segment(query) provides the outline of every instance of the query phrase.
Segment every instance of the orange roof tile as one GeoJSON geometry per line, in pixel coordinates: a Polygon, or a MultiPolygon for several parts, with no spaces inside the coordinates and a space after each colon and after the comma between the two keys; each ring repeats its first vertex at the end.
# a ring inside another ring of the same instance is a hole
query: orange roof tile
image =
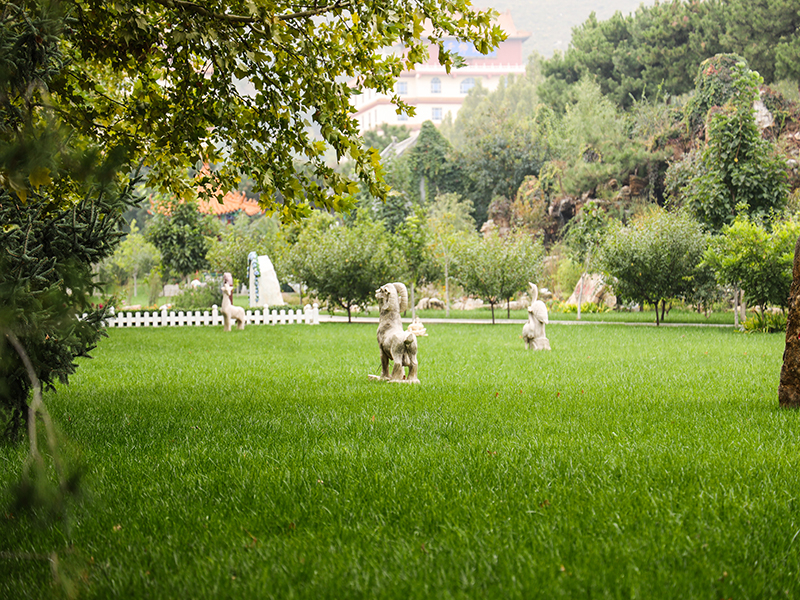
{"type": "Polygon", "coordinates": [[[241,210],[250,217],[263,212],[257,201],[247,198],[243,192],[235,191],[231,191],[224,195],[221,201],[217,198],[206,201],[201,199],[197,202],[200,212],[217,216],[228,214],[241,210]]]}

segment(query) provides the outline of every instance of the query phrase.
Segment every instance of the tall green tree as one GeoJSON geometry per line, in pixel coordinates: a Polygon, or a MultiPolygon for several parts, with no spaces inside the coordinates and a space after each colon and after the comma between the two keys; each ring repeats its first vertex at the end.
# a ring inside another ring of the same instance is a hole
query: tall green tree
{"type": "Polygon", "coordinates": [[[403,224],[396,230],[392,240],[394,248],[397,250],[396,257],[402,257],[405,268],[404,276],[410,285],[410,300],[412,312],[412,317],[416,316],[416,308],[415,291],[417,286],[424,281],[432,281],[438,278],[440,272],[432,255],[430,245],[431,231],[427,223],[427,215],[424,208],[417,206],[413,214],[408,216],[403,224]]]}
{"type": "Polygon", "coordinates": [[[800,83],[800,33],[800,7],[792,0],[765,0],[758,2],[746,2],[741,0],[726,3],[725,18],[725,28],[721,40],[725,46],[742,55],[754,70],[758,71],[768,83],[787,78],[800,83]]]}
{"type": "Polygon", "coordinates": [[[160,250],[163,265],[173,274],[183,278],[208,266],[207,255],[210,244],[207,238],[215,232],[215,223],[212,217],[200,213],[196,202],[187,201],[183,202],[170,202],[158,205],[157,213],[151,221],[148,230],[148,239],[160,250]]]}
{"type": "Polygon", "coordinates": [[[705,253],[705,261],[714,270],[720,283],[743,289],[749,303],[759,306],[763,315],[768,306],[787,307],[792,279],[792,269],[795,243],[800,235],[800,223],[794,220],[775,222],[770,232],[762,223],[751,221],[741,214],[733,223],[724,227],[719,235],[713,237],[705,253]]]}
{"type": "MultiPolygon", "coordinates": [[[[502,237],[495,233],[484,236],[472,238],[460,248],[457,275],[459,281],[467,292],[481,297],[490,304],[493,324],[495,323],[495,305],[503,301],[509,301],[518,292],[527,288],[529,282],[537,281],[541,274],[544,254],[541,242],[526,234],[510,234],[502,237]]],[[[510,318],[510,304],[507,312],[510,318]]]]}
{"type": "Polygon", "coordinates": [[[457,258],[458,250],[463,242],[476,234],[474,217],[472,217],[473,207],[470,199],[463,199],[454,193],[439,195],[428,209],[427,220],[429,231],[429,248],[444,277],[445,290],[446,314],[449,318],[450,304],[450,281],[457,258]]]}
{"type": "Polygon", "coordinates": [[[439,194],[452,193],[458,193],[463,187],[463,177],[460,166],[453,155],[453,148],[449,141],[442,135],[431,121],[424,121],[417,139],[410,151],[405,156],[408,164],[407,173],[408,179],[405,186],[408,196],[416,203],[426,205],[439,194]]]}
{"type": "Polygon", "coordinates": [[[19,438],[23,422],[29,421],[28,398],[32,388],[51,387],[58,381],[65,383],[76,368],[75,358],[87,355],[104,334],[105,307],[92,305],[92,295],[98,291],[92,267],[112,255],[122,233],[124,212],[133,204],[133,186],[115,179],[116,158],[105,156],[97,145],[64,127],[52,105],[51,90],[63,76],[70,56],[63,44],[64,19],[52,5],[39,6],[31,1],[5,4],[0,11],[0,224],[0,412],[0,425],[11,438],[19,438]]]}
{"type": "Polygon", "coordinates": [[[161,255],[157,248],[144,237],[134,220],[130,224],[130,230],[112,256],[101,264],[101,274],[110,274],[117,285],[125,285],[132,279],[132,297],[138,296],[138,278],[147,276],[153,268],[158,266],[161,261],[161,255]]]}
{"type": "Polygon", "coordinates": [[[365,308],[374,297],[374,292],[382,285],[396,278],[400,270],[394,263],[386,229],[379,223],[361,217],[353,226],[333,225],[324,230],[310,230],[301,234],[299,242],[304,253],[303,260],[299,263],[300,277],[320,299],[327,302],[330,308],[339,307],[347,311],[349,323],[355,308],[365,308]]]}
{"type": "Polygon", "coordinates": [[[549,114],[546,109],[539,109],[536,103],[535,84],[536,76],[529,65],[528,76],[503,80],[495,91],[489,93],[473,92],[480,100],[477,104],[471,103],[458,116],[455,127],[459,162],[463,165],[464,174],[469,177],[469,186],[460,193],[471,198],[475,209],[475,218],[479,225],[487,220],[490,201],[499,195],[508,200],[515,198],[518,189],[525,177],[538,174],[542,166],[550,157],[549,114]]]}
{"type": "Polygon", "coordinates": [[[739,208],[752,218],[764,219],[785,206],[788,195],[785,162],[777,152],[774,144],[762,137],[755,121],[753,103],[758,96],[758,85],[763,81],[758,73],[748,69],[744,63],[740,62],[731,67],[730,98],[721,109],[714,109],[708,118],[707,143],[698,160],[688,157],[694,167],[688,177],[686,186],[678,191],[678,201],[687,205],[701,221],[713,231],[719,231],[724,225],[732,223],[739,208]]]}
{"type": "Polygon", "coordinates": [[[692,294],[695,275],[700,267],[707,244],[707,239],[700,224],[685,211],[669,212],[659,208],[653,208],[648,213],[636,218],[626,226],[615,222],[602,240],[600,262],[603,269],[612,279],[616,296],[643,304],[651,304],[656,308],[656,325],[664,319],[667,302],[672,299],[692,294]]]}

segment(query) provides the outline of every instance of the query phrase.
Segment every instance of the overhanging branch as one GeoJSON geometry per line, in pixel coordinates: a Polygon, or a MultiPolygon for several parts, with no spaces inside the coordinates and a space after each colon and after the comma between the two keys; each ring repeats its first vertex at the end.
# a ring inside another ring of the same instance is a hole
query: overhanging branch
{"type": "MultiPolygon", "coordinates": [[[[263,22],[263,19],[257,17],[214,12],[197,3],[186,0],[155,0],[155,2],[167,8],[175,8],[201,15],[211,18],[221,20],[234,25],[248,25],[263,22]]],[[[282,15],[277,15],[273,18],[279,21],[287,21],[317,16],[328,12],[335,9],[346,9],[352,7],[353,2],[338,0],[330,4],[299,12],[282,15]]]]}

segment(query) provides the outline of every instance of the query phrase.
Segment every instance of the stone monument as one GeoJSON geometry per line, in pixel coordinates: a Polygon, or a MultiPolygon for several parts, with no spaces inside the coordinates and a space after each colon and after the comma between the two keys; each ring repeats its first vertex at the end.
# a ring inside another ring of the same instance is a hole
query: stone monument
{"type": "Polygon", "coordinates": [[[272,263],[268,256],[264,255],[259,256],[256,252],[250,252],[248,256],[249,298],[249,307],[280,306],[284,304],[276,272],[272,263]]]}

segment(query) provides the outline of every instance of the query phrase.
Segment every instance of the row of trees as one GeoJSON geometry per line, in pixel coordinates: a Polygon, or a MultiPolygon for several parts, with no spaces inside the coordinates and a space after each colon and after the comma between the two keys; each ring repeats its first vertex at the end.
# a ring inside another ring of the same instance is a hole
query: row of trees
{"type": "Polygon", "coordinates": [[[614,290],[622,299],[655,306],[657,324],[663,320],[667,303],[677,299],[706,308],[721,297],[721,286],[734,290],[743,290],[750,303],[759,307],[762,317],[769,306],[788,307],[794,247],[800,233],[800,221],[796,218],[783,218],[770,222],[755,221],[742,214],[730,225],[725,225],[717,236],[706,233],[700,223],[686,210],[669,211],[653,207],[649,212],[634,219],[627,225],[612,223],[598,245],[598,265],[612,277],[614,290]]]}
{"type": "Polygon", "coordinates": [[[543,244],[524,232],[508,236],[478,234],[467,203],[454,194],[444,194],[431,201],[427,211],[419,208],[392,230],[370,211],[360,211],[350,218],[342,219],[325,212],[317,212],[303,222],[281,230],[273,218],[250,219],[242,214],[233,224],[223,225],[200,214],[194,205],[183,203],[168,214],[160,214],[150,221],[143,235],[135,224],[114,255],[101,264],[100,274],[115,278],[120,285],[136,285],[137,277],[150,271],[187,275],[198,270],[230,271],[238,283],[247,282],[247,256],[252,251],[269,254],[282,281],[292,281],[330,306],[345,309],[350,316],[354,309],[366,307],[374,301],[374,291],[389,280],[401,280],[410,283],[412,304],[417,286],[443,281],[449,310],[450,281],[456,281],[469,293],[485,298],[492,308],[515,295],[541,274],[543,244]]]}

